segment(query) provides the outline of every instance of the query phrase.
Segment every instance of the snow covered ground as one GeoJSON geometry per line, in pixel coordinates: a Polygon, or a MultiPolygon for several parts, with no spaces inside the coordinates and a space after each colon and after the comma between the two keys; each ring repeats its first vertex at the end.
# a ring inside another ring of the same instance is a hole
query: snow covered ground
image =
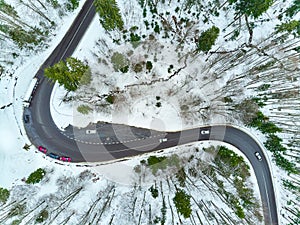
{"type": "MultiPolygon", "coordinates": [[[[219,71],[218,65],[212,68],[216,71],[210,71],[210,64],[214,59],[206,61],[207,55],[200,55],[198,61],[187,60],[189,66],[177,75],[171,78],[171,82],[166,81],[175,71],[184,65],[183,61],[178,62],[178,55],[174,54],[175,48],[169,41],[161,41],[145,42],[145,46],[140,46],[135,49],[128,43],[121,46],[117,45],[104,35],[104,30],[100,27],[97,16],[93,22],[87,33],[79,45],[74,56],[88,62],[95,76],[89,88],[84,88],[78,91],[78,96],[88,97],[91,101],[85,102],[81,99],[70,104],[60,102],[66,91],[56,84],[51,100],[51,113],[58,127],[62,129],[69,124],[85,127],[90,122],[103,121],[126,124],[160,130],[180,130],[204,124],[231,123],[240,124],[237,118],[232,118],[223,103],[218,91],[222,89],[229,79],[246,71],[252,66],[250,59],[226,72],[220,77],[214,73],[219,71]],[[126,53],[135,50],[129,59],[137,61],[157,59],[151,74],[144,72],[137,75],[131,72],[125,75],[115,71],[109,66],[105,67],[103,62],[99,68],[98,58],[110,60],[111,52],[103,54],[101,44],[105,43],[109,46],[107,50],[111,50],[126,53]],[[107,94],[117,89],[123,91],[118,97],[114,105],[101,108],[93,107],[93,112],[86,116],[77,112],[77,107],[82,104],[92,105],[100,100],[94,95],[97,89],[97,95],[107,94]],[[168,74],[168,69],[171,64],[175,67],[168,74]],[[150,85],[144,84],[154,80],[158,82],[150,85]],[[147,57],[143,54],[148,48],[147,57]],[[160,102],[161,106],[157,108],[156,103],[160,102]],[[193,106],[185,109],[184,105],[193,106]],[[191,110],[191,115],[187,114],[191,110]]],[[[52,209],[61,200],[82,185],[83,189],[69,207],[62,205],[65,210],[57,219],[59,223],[70,217],[66,224],[77,224],[80,219],[84,220],[83,209],[99,198],[96,208],[103,210],[103,216],[99,216],[105,225],[114,220],[124,224],[130,221],[150,217],[154,219],[154,215],[160,215],[160,208],[154,206],[162,203],[162,199],[153,199],[149,193],[148,189],[157,178],[149,176],[139,188],[131,185],[138,181],[133,168],[149,156],[137,157],[128,161],[91,168],[91,172],[82,174],[81,182],[77,182],[81,174],[86,168],[73,165],[59,165],[36,151],[35,147],[31,146],[29,152],[23,149],[24,145],[30,143],[26,136],[22,123],[22,100],[32,77],[65,33],[81,7],[61,20],[57,30],[53,31],[56,35],[49,44],[47,50],[39,52],[27,52],[15,61],[11,69],[12,73],[0,77],[0,138],[0,187],[12,188],[11,200],[20,200],[20,195],[29,198],[36,196],[27,203],[32,206],[38,205],[44,198],[52,209]],[[22,179],[39,167],[44,167],[48,172],[45,181],[32,187],[24,185],[22,179]],[[107,203],[111,207],[109,211],[104,209],[107,203]],[[147,202],[148,210],[141,206],[147,202]],[[116,214],[121,209],[125,209],[121,214],[116,214]],[[136,211],[131,210],[136,203],[136,211]]],[[[269,20],[254,28],[253,43],[259,43],[279,22],[274,12],[280,8],[286,8],[292,1],[286,1],[271,8],[265,16],[269,20]]],[[[118,1],[123,16],[127,15],[125,22],[129,28],[133,25],[144,27],[142,12],[136,1],[123,1],[118,1]]],[[[282,185],[281,178],[286,175],[272,163],[272,169],[280,209],[286,204],[286,198],[281,194],[286,192],[282,185]]],[[[236,42],[224,41],[223,37],[234,28],[230,27],[222,33],[214,46],[223,46],[215,50],[234,49],[248,39],[247,35],[241,36],[236,42]]],[[[201,30],[209,28],[213,24],[217,24],[221,28],[227,27],[226,22],[232,20],[233,14],[221,11],[220,17],[210,17],[210,24],[198,24],[201,30]]],[[[185,156],[190,149],[206,147],[217,144],[205,142],[169,149],[157,155],[179,153],[185,156]]],[[[199,184],[204,202],[212,202],[233,216],[232,210],[219,199],[215,198],[207,189],[199,184]]],[[[169,192],[168,198],[172,203],[171,194],[175,190],[165,182],[162,187],[163,193],[169,192]]],[[[179,3],[174,3],[170,6],[159,5],[160,12],[175,10],[179,3]]],[[[249,182],[253,184],[255,196],[259,197],[255,178],[252,172],[249,182]]],[[[253,94],[253,90],[243,90],[235,100],[253,94]]],[[[171,208],[175,209],[173,204],[168,203],[167,217],[170,223],[172,216],[171,208]]],[[[195,46],[191,45],[185,45],[183,51],[188,51],[195,46]]],[[[260,133],[256,133],[262,143],[265,139],[260,133]]],[[[28,217],[23,222],[28,224],[34,222],[28,217]]],[[[40,211],[45,205],[41,204],[34,214],[40,211]]],[[[140,34],[149,34],[147,30],[143,28],[140,34]]],[[[184,220],[182,224],[193,224],[193,222],[184,220]]],[[[151,14],[148,13],[146,20],[151,20],[151,14]]],[[[244,23],[242,30],[246,33],[246,27],[244,23]]],[[[10,0],[11,4],[16,4],[14,0],[10,0]]],[[[170,22],[173,14],[168,17],[170,22]]],[[[176,213],[175,220],[179,219],[176,213]]],[[[192,12],[196,11],[195,7],[192,12]]]]}
{"type": "MultiPolygon", "coordinates": [[[[133,71],[131,74],[121,75],[120,72],[114,72],[113,69],[101,64],[101,70],[94,55],[97,51],[98,43],[95,47],[95,42],[101,37],[105,37],[103,32],[95,36],[95,30],[101,30],[98,16],[90,26],[86,35],[82,40],[73,56],[87,61],[91,67],[94,74],[92,84],[88,88],[84,87],[76,94],[83,95],[85,99],[96,94],[93,90],[97,89],[97,95],[101,95],[109,93],[114,88],[121,90],[128,88],[130,91],[126,92],[122,95],[117,97],[117,102],[112,108],[101,108],[98,110],[93,105],[98,99],[92,96],[89,102],[94,109],[93,113],[84,116],[77,112],[77,107],[86,102],[76,101],[69,104],[62,103],[63,96],[67,94],[63,88],[56,85],[53,92],[51,100],[51,112],[55,122],[60,129],[72,124],[76,126],[83,127],[87,125],[91,122],[104,121],[131,125],[165,131],[171,131],[180,130],[203,124],[203,121],[184,121],[180,107],[178,96],[185,97],[181,93],[188,89],[194,89],[191,93],[186,94],[186,99],[200,96],[202,97],[194,100],[204,102],[204,107],[208,106],[209,99],[214,98],[214,94],[205,100],[207,92],[217,89],[224,78],[206,85],[201,82],[195,82],[195,84],[191,84],[179,94],[179,88],[186,82],[190,82],[193,77],[185,77],[190,73],[196,74],[204,63],[200,61],[190,62],[188,68],[178,76],[174,77],[171,82],[158,82],[150,87],[147,85],[140,85],[155,80],[167,79],[171,74],[166,72],[169,65],[174,64],[176,68],[172,69],[172,73],[184,65],[175,64],[178,59],[173,46],[168,44],[164,45],[165,50],[161,50],[156,63],[151,74],[146,73],[136,74],[133,71]],[[205,87],[196,91],[196,90],[193,87],[201,84],[205,87]],[[159,107],[155,106],[158,101],[162,105],[159,107]],[[134,86],[130,88],[131,84],[140,86],[134,86]],[[107,78],[105,74],[110,74],[107,78]]],[[[149,55],[152,55],[152,61],[161,43],[156,43],[146,43],[145,46],[140,46],[135,49],[129,44],[120,47],[116,46],[116,51],[124,52],[135,51],[130,59],[139,60],[144,57],[141,53],[146,45],[149,45],[150,52],[148,51],[149,55]],[[152,49],[152,45],[159,46],[152,49]]],[[[223,116],[215,114],[211,118],[210,123],[222,123],[226,122],[223,116]]],[[[185,99],[179,99],[184,101],[185,99]]]]}
{"type": "MultiPolygon", "coordinates": [[[[23,117],[22,119],[23,109],[22,101],[31,80],[39,68],[60,41],[73,21],[83,4],[83,1],[81,1],[79,8],[63,18],[57,30],[54,31],[55,36],[52,37],[52,40],[48,43],[49,47],[43,51],[39,52],[33,52],[29,55],[20,57],[16,60],[14,64],[9,70],[13,74],[5,74],[0,77],[0,107],[2,108],[0,111],[0,131],[1,135],[0,150],[0,171],[1,169],[0,181],[2,187],[10,187],[33,171],[37,168],[48,163],[48,161],[43,159],[41,155],[34,152],[35,147],[33,145],[30,151],[23,150],[24,144],[30,144],[23,127],[23,117]]],[[[10,1],[12,5],[17,5],[14,1],[10,1]]],[[[21,14],[26,12],[20,9],[21,14]]]]}
{"type": "MultiPolygon", "coordinates": [[[[40,184],[32,185],[28,185],[18,182],[12,188],[10,201],[17,201],[11,205],[6,205],[2,208],[4,215],[18,205],[25,201],[26,203],[26,208],[24,212],[31,212],[22,220],[22,224],[32,224],[38,215],[42,210],[46,210],[49,214],[48,220],[55,224],[61,224],[68,220],[67,224],[77,224],[81,223],[86,224],[90,222],[97,224],[97,220],[107,225],[112,219],[116,224],[138,223],[138,220],[142,219],[140,224],[148,224],[149,220],[153,221],[157,218],[161,218],[161,210],[164,198],[166,206],[166,224],[171,224],[173,219],[176,221],[181,219],[186,224],[190,224],[189,219],[180,218],[177,214],[172,199],[174,196],[176,184],[176,180],[173,174],[174,170],[165,171],[155,176],[145,170],[141,175],[135,172],[136,165],[139,165],[141,160],[147,160],[148,156],[144,155],[124,162],[89,169],[82,167],[51,165],[47,163],[42,166],[46,171],[46,177],[42,180],[40,184]],[[150,187],[154,187],[159,191],[158,198],[151,197],[150,187]],[[119,173],[115,173],[118,167],[120,169],[119,173]]],[[[212,215],[220,220],[227,214],[237,225],[239,220],[231,209],[218,195],[211,192],[207,185],[211,188],[216,184],[208,180],[205,182],[198,178],[189,177],[194,181],[186,183],[188,192],[194,197],[191,203],[193,211],[199,213],[202,221],[206,225],[206,220],[213,221],[212,215]],[[211,215],[207,217],[206,205],[212,207],[210,211],[211,215]],[[199,212],[199,204],[203,206],[199,212]],[[195,184],[197,188],[192,188],[195,184]]],[[[162,153],[156,154],[158,156],[169,156],[175,154],[180,155],[180,158],[187,160],[194,154],[200,154],[198,157],[207,162],[214,159],[201,149],[222,144],[219,142],[204,142],[168,149],[162,153]],[[199,153],[194,150],[200,149],[199,153]]],[[[247,185],[255,190],[254,194],[255,198],[259,199],[258,188],[254,174],[251,168],[251,175],[247,181],[247,185]]],[[[1,217],[2,224],[9,224],[20,217],[10,217],[4,221],[1,217]]],[[[225,188],[232,193],[236,192],[230,185],[225,188]]],[[[198,221],[195,212],[192,220],[198,221]]],[[[239,151],[227,145],[229,147],[239,154],[239,151]]],[[[258,221],[253,218],[251,220],[258,224],[258,221]]],[[[45,159],[39,159],[45,162],[45,159]]],[[[218,178],[226,182],[226,180],[218,178]]]]}

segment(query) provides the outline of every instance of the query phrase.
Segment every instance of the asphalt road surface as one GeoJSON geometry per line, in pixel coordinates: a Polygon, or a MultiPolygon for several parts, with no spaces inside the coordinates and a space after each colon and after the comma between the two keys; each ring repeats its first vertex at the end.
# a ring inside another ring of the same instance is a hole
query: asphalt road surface
{"type": "Polygon", "coordinates": [[[90,125],[84,129],[80,129],[70,126],[64,131],[59,130],[56,126],[51,116],[50,109],[50,98],[54,83],[53,84],[43,76],[43,69],[54,64],[61,60],[71,56],[95,15],[95,11],[92,0],[87,0],[85,4],[63,39],[46,61],[40,68],[36,75],[40,80],[32,100],[30,107],[24,109],[24,115],[29,115],[30,121],[24,124],[27,134],[32,143],[37,146],[42,145],[48,149],[48,153],[52,152],[62,156],[70,156],[74,162],[100,162],[117,159],[163,149],[175,146],[194,142],[202,140],[217,140],[229,143],[238,148],[250,161],[254,169],[258,183],[262,200],[265,223],[267,225],[273,225],[278,224],[278,218],[272,178],[267,161],[260,147],[252,137],[240,130],[236,128],[228,126],[211,126],[192,129],[179,132],[169,132],[167,133],[115,124],[99,123],[90,125]],[[262,157],[262,161],[259,161],[253,153],[259,152],[262,157]],[[209,131],[209,134],[200,134],[204,130],[209,131]]]}

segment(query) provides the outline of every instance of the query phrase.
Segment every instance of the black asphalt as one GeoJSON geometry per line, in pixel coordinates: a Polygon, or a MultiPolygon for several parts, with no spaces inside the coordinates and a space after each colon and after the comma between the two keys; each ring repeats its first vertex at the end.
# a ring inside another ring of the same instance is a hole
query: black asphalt
{"type": "Polygon", "coordinates": [[[43,76],[43,69],[56,63],[60,60],[71,56],[95,15],[95,10],[93,6],[93,0],[87,0],[85,4],[72,25],[61,42],[41,67],[35,76],[39,78],[39,84],[36,90],[30,108],[24,108],[24,115],[29,115],[30,119],[25,125],[26,132],[31,142],[37,146],[41,145],[47,148],[48,152],[53,152],[59,155],[70,156],[74,162],[101,162],[109,160],[118,159],[126,157],[159,150],[175,146],[203,140],[217,140],[229,143],[238,148],[250,161],[254,169],[257,178],[263,205],[265,224],[268,225],[278,224],[278,218],[272,178],[267,161],[260,147],[253,138],[239,129],[229,126],[211,126],[192,129],[179,132],[172,132],[166,133],[150,130],[110,124],[89,125],[98,132],[95,134],[85,134],[86,129],[92,128],[80,129],[69,127],[63,132],[57,128],[51,116],[50,109],[50,100],[53,84],[43,76]],[[258,161],[253,153],[258,152],[262,155],[262,161],[258,161]],[[210,130],[210,134],[201,134],[200,130],[210,130]],[[167,138],[167,141],[160,143],[161,138],[167,138]]]}

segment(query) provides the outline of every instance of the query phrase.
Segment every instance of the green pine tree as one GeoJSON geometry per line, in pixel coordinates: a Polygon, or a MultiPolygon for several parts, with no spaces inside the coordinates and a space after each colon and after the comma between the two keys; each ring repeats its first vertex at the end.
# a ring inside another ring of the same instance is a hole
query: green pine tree
{"type": "Polygon", "coordinates": [[[124,23],[121,16],[120,11],[117,4],[115,0],[95,0],[94,3],[96,10],[98,13],[100,17],[100,22],[105,30],[109,30],[108,31],[116,29],[122,30],[124,25],[124,23]]]}
{"type": "Polygon", "coordinates": [[[6,188],[1,188],[0,186],[0,201],[1,203],[5,203],[8,199],[10,195],[10,194],[9,190],[5,189],[6,188]]]}
{"type": "Polygon", "coordinates": [[[85,75],[86,76],[90,73],[89,71],[89,67],[78,59],[70,57],[65,60],[67,61],[61,61],[51,67],[45,69],[44,73],[46,77],[47,77],[54,82],[56,82],[56,81],[61,85],[63,85],[66,90],[71,91],[75,91],[78,87],[78,86],[84,82],[81,81],[86,81],[85,75]]]}
{"type": "Polygon", "coordinates": [[[183,215],[185,219],[186,218],[189,218],[192,212],[191,207],[190,200],[191,196],[188,195],[184,190],[178,189],[176,193],[174,198],[173,199],[175,205],[179,213],[183,215]]]}
{"type": "Polygon", "coordinates": [[[298,20],[291,20],[291,21],[284,23],[281,24],[276,26],[275,29],[277,33],[284,32],[291,33],[295,32],[295,34],[300,35],[300,21],[298,20]]]}
{"type": "Polygon", "coordinates": [[[245,14],[254,18],[258,18],[263,13],[272,5],[274,1],[272,0],[229,0],[230,5],[231,4],[234,4],[235,9],[237,12],[238,13],[245,14]]]}
{"type": "Polygon", "coordinates": [[[215,43],[216,39],[218,38],[219,32],[219,28],[215,26],[212,26],[212,27],[205,31],[201,33],[201,34],[198,41],[197,51],[199,51],[208,52],[215,43]]]}

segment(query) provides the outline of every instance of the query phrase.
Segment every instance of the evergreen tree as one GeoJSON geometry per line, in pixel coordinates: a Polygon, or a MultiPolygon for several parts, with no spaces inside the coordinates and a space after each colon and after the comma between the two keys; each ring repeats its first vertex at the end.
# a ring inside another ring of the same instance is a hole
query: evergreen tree
{"type": "Polygon", "coordinates": [[[71,58],[66,59],[66,61],[61,61],[51,67],[47,68],[46,68],[44,72],[46,77],[47,77],[54,82],[56,81],[61,85],[63,85],[66,90],[71,91],[75,91],[78,87],[81,82],[81,80],[88,72],[89,74],[89,67],[79,60],[75,58],[69,57],[71,58]]]}
{"type": "Polygon", "coordinates": [[[276,26],[275,29],[277,33],[284,32],[290,33],[294,33],[296,35],[300,35],[300,21],[298,20],[294,20],[284,23],[281,24],[276,26]]]}
{"type": "Polygon", "coordinates": [[[189,218],[192,212],[191,207],[190,200],[191,196],[188,195],[184,190],[178,189],[176,193],[174,198],[173,199],[175,205],[180,214],[181,214],[185,217],[183,218],[189,218]]]}
{"type": "Polygon", "coordinates": [[[46,171],[44,169],[40,168],[38,169],[29,175],[29,176],[26,181],[27,184],[34,184],[38,183],[42,180],[46,173],[46,171]]]}
{"type": "Polygon", "coordinates": [[[291,18],[297,14],[300,10],[300,1],[298,0],[294,0],[294,1],[291,5],[285,12],[285,14],[291,18]]]}
{"type": "Polygon", "coordinates": [[[67,10],[70,11],[74,11],[79,5],[79,0],[68,0],[67,4],[66,5],[67,10]]]}
{"type": "Polygon", "coordinates": [[[0,187],[0,201],[1,203],[5,203],[8,199],[10,195],[10,193],[7,189],[3,188],[0,187]]]}
{"type": "Polygon", "coordinates": [[[254,18],[257,18],[263,13],[273,4],[273,0],[229,0],[229,3],[235,5],[235,10],[236,8],[237,13],[245,14],[254,18]]]}
{"type": "Polygon", "coordinates": [[[215,43],[215,41],[218,37],[219,33],[219,28],[215,26],[214,26],[209,29],[201,33],[201,34],[198,41],[197,51],[201,51],[208,52],[215,43]]]}
{"type": "Polygon", "coordinates": [[[94,3],[96,10],[98,13],[100,17],[100,22],[105,30],[112,30],[117,29],[122,30],[124,25],[124,23],[121,16],[120,11],[117,4],[115,0],[95,0],[94,3]]]}

